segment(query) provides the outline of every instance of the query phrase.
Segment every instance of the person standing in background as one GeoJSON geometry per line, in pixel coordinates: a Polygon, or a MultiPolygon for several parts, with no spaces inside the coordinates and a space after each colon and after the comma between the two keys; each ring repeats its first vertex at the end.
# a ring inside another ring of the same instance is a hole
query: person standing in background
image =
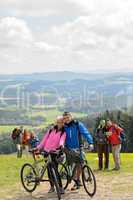
{"type": "Polygon", "coordinates": [[[12,139],[16,147],[17,151],[17,158],[21,158],[22,156],[22,138],[23,132],[21,128],[20,126],[20,128],[16,128],[12,131],[11,136],[12,139]]]}
{"type": "Polygon", "coordinates": [[[112,146],[112,152],[115,165],[116,166],[112,169],[115,170],[120,170],[120,158],[121,144],[122,140],[121,142],[121,134],[123,131],[123,129],[116,124],[114,124],[109,118],[107,121],[107,126],[106,126],[108,133],[107,131],[107,136],[108,140],[112,146]]]}
{"type": "Polygon", "coordinates": [[[99,125],[94,136],[96,142],[98,155],[98,166],[99,168],[97,169],[102,170],[103,168],[103,155],[104,157],[104,168],[105,170],[109,168],[109,142],[106,135],[107,130],[106,127],[106,122],[105,120],[101,120],[99,125]]]}

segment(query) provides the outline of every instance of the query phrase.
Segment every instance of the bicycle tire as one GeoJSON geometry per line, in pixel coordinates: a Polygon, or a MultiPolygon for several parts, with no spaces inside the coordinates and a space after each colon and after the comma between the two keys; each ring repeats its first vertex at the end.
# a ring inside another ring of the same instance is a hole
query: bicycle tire
{"type": "Polygon", "coordinates": [[[93,197],[95,195],[96,191],[96,179],[94,174],[90,167],[88,165],[84,165],[82,169],[82,180],[84,188],[87,193],[90,197],[93,197]],[[92,191],[89,191],[89,189],[92,184],[93,184],[93,188],[92,191]],[[89,183],[89,185],[87,188],[87,183],[89,183]],[[84,174],[87,173],[87,175],[84,174]]]}
{"type": "Polygon", "coordinates": [[[37,178],[36,172],[32,165],[28,163],[25,163],[22,167],[20,172],[21,182],[23,186],[26,191],[31,193],[32,192],[36,189],[37,185],[36,176],[37,178]],[[27,176],[28,177],[24,177],[24,170],[27,168],[29,168],[29,174],[27,174],[27,176]],[[33,187],[31,187],[31,190],[28,186],[29,183],[33,183],[33,187]],[[33,175],[35,176],[34,181],[32,181],[33,175]],[[25,178],[27,179],[27,181],[25,184],[25,178]]]}
{"type": "Polygon", "coordinates": [[[57,195],[59,200],[61,199],[61,196],[60,189],[57,177],[55,168],[52,166],[51,165],[51,170],[52,176],[54,180],[53,179],[56,190],[57,195]]]}
{"type": "Polygon", "coordinates": [[[63,163],[60,163],[58,167],[58,169],[62,182],[62,183],[64,190],[66,190],[68,186],[69,182],[69,178],[68,171],[66,167],[63,163]]]}

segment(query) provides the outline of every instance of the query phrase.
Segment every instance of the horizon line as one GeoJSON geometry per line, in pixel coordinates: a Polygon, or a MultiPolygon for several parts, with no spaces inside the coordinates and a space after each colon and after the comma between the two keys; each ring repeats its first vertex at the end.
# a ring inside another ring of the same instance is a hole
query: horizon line
{"type": "Polygon", "coordinates": [[[122,73],[120,74],[127,73],[125,74],[129,73],[133,73],[133,71],[119,71],[121,70],[115,71],[101,71],[103,72],[99,71],[100,72],[94,71],[77,71],[71,70],[73,71],[67,70],[56,70],[58,71],[54,70],[56,71],[50,71],[38,72],[40,71],[32,72],[24,72],[8,73],[0,73],[0,76],[5,76],[20,75],[25,75],[38,74],[53,73],[64,73],[62,72],[67,73],[73,73],[77,74],[81,73],[82,74],[87,74],[85,73],[90,74],[113,74],[122,73]]]}

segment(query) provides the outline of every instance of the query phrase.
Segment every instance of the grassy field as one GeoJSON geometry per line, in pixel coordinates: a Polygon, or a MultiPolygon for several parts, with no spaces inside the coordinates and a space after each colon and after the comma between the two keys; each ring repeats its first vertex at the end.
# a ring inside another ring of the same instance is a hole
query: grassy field
{"type": "MultiPolygon", "coordinates": [[[[46,122],[44,122],[44,126],[46,123],[52,123],[54,120],[55,122],[55,120],[58,115],[62,115],[62,111],[61,113],[58,109],[55,108],[53,109],[41,111],[35,111],[30,113],[30,116],[34,117],[35,116],[42,116],[46,118],[46,122]]],[[[72,113],[74,117],[79,118],[85,117],[87,115],[83,113],[74,112],[72,113]]]]}
{"type": "MultiPolygon", "coordinates": [[[[18,127],[19,129],[20,126],[15,125],[17,126],[13,125],[7,125],[9,126],[3,125],[5,126],[0,126],[0,134],[10,134],[14,128],[18,127]]],[[[33,129],[31,128],[33,127],[29,126],[25,125],[27,126],[23,126],[28,129],[33,129]]]]}
{"type": "MultiPolygon", "coordinates": [[[[14,190],[17,184],[20,183],[20,170],[22,165],[26,162],[32,162],[32,160],[29,156],[29,158],[27,158],[25,156],[21,159],[17,159],[16,156],[16,155],[1,155],[0,158],[0,190],[1,194],[5,195],[4,190],[10,189],[8,190],[14,190]]],[[[100,172],[104,174],[104,176],[111,176],[116,173],[120,175],[120,176],[129,175],[133,173],[133,154],[121,154],[121,157],[122,167],[120,171],[121,172],[112,172],[111,170],[104,172],[100,172]]],[[[93,153],[90,153],[86,155],[89,162],[89,164],[93,169],[97,169],[97,154],[93,153]]],[[[112,154],[110,157],[110,169],[113,168],[112,154]]]]}
{"type": "MultiPolygon", "coordinates": [[[[113,164],[112,155],[110,157],[110,170],[106,171],[100,171],[102,172],[95,171],[95,173],[97,181],[97,193],[95,197],[92,199],[97,200],[103,200],[114,199],[121,200],[124,194],[124,200],[132,200],[133,190],[132,191],[133,185],[133,154],[121,154],[121,160],[122,166],[121,170],[116,172],[112,172],[111,169],[113,168],[113,164]]],[[[26,193],[24,193],[24,190],[21,185],[20,180],[20,170],[22,166],[25,162],[29,162],[32,163],[32,160],[30,156],[28,159],[24,156],[22,159],[18,159],[17,160],[16,155],[1,155],[0,158],[0,200],[15,199],[29,200],[31,197],[26,193]],[[17,198],[13,198],[17,196],[19,196],[17,198]]],[[[86,155],[89,163],[92,169],[97,169],[97,154],[93,153],[90,153],[86,155]]],[[[43,191],[43,195],[46,195],[48,186],[49,185],[45,183],[40,185],[37,190],[37,195],[39,195],[41,191],[42,193],[43,191]]],[[[79,195],[74,195],[74,199],[80,199],[79,195]]],[[[43,199],[36,196],[35,200],[36,199],[40,200],[43,199]]],[[[82,199],[86,199],[86,195],[85,198],[81,197],[82,199]]],[[[84,191],[83,194],[85,195],[84,191]]]]}
{"type": "MultiPolygon", "coordinates": [[[[41,125],[37,127],[42,128],[44,128],[48,126],[50,124],[54,122],[55,122],[55,120],[57,116],[62,114],[63,113],[59,111],[59,110],[55,108],[53,109],[41,111],[35,111],[35,110],[32,112],[28,113],[29,117],[33,117],[40,116],[45,117],[46,121],[43,122],[45,123],[39,124],[41,125]]],[[[0,126],[0,134],[5,133],[9,133],[16,127],[20,127],[18,126],[12,125],[8,126],[10,125],[6,126],[0,126]]],[[[72,113],[74,117],[79,118],[83,118],[81,117],[87,116],[83,113],[78,113],[78,112],[76,113],[72,113]]],[[[30,126],[23,126],[28,129],[32,129],[32,127],[30,126]]]]}
{"type": "Polygon", "coordinates": [[[0,126],[0,134],[3,133],[8,133],[12,131],[16,126],[12,125],[10,126],[0,126]]]}

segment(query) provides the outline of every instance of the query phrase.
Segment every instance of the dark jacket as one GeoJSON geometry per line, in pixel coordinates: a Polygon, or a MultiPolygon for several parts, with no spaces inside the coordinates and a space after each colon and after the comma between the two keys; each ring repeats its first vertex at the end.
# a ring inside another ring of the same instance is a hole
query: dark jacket
{"type": "Polygon", "coordinates": [[[108,144],[108,140],[106,134],[107,131],[106,128],[98,128],[94,136],[95,138],[96,143],[99,144],[108,144]]]}

